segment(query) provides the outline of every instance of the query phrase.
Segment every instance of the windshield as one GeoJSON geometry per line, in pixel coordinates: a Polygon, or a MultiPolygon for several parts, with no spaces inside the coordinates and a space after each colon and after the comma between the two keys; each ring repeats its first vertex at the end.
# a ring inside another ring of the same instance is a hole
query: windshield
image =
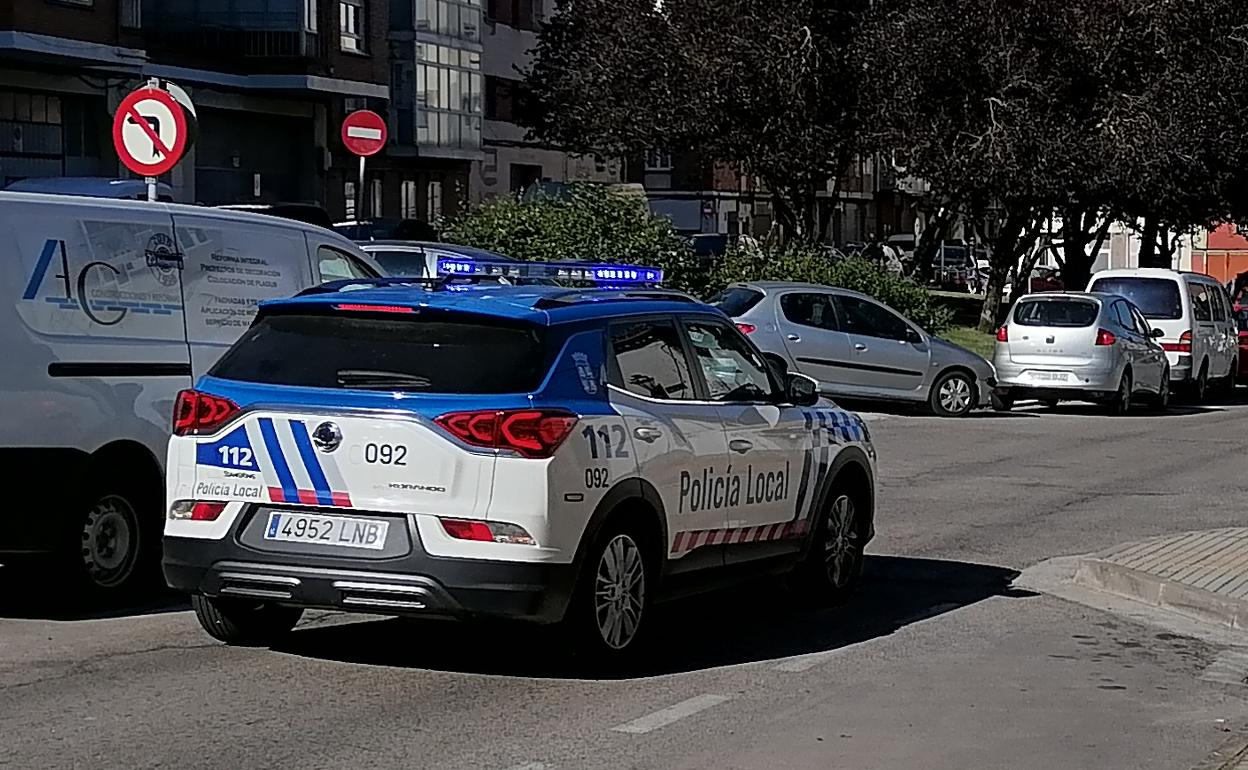
{"type": "Polygon", "coordinates": [[[1140,310],[1146,318],[1154,320],[1174,320],[1183,318],[1183,309],[1179,285],[1177,281],[1163,278],[1125,277],[1097,278],[1091,287],[1091,291],[1115,294],[1125,297],[1133,302],[1140,310]]]}
{"type": "Polygon", "coordinates": [[[1021,300],[1015,309],[1014,320],[1016,324],[1024,326],[1074,328],[1088,327],[1095,323],[1099,313],[1099,306],[1093,301],[1071,299],[1047,300],[1021,300]]]}
{"type": "Polygon", "coordinates": [[[730,287],[719,294],[710,301],[711,305],[718,308],[730,317],[738,317],[745,314],[762,300],[764,295],[758,291],[744,287],[730,287]]]}
{"type": "Polygon", "coordinates": [[[403,250],[368,250],[367,253],[375,259],[382,268],[385,274],[389,276],[414,277],[426,277],[427,263],[425,254],[419,251],[403,250]]]}
{"type": "Polygon", "coordinates": [[[275,385],[470,394],[531,392],[539,385],[547,367],[542,330],[535,326],[459,314],[430,315],[343,311],[303,311],[262,315],[210,372],[213,377],[275,385]]]}

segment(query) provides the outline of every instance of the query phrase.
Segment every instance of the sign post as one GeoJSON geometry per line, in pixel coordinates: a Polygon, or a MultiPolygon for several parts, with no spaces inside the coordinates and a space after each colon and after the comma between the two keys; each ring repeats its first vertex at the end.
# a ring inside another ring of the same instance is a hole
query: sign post
{"type": "Polygon", "coordinates": [[[365,180],[366,158],[376,154],[385,147],[387,136],[387,127],[385,122],[377,113],[367,110],[358,110],[347,115],[343,122],[341,136],[343,143],[347,150],[359,156],[359,180],[357,190],[355,220],[362,221],[365,217],[365,180]]]}
{"type": "Polygon", "coordinates": [[[145,178],[149,202],[157,199],[157,178],[172,169],[183,157],[190,143],[192,127],[187,118],[188,107],[168,92],[160,88],[158,80],[150,80],[144,87],[132,92],[121,101],[113,120],[113,141],[120,160],[131,171],[145,178]]]}

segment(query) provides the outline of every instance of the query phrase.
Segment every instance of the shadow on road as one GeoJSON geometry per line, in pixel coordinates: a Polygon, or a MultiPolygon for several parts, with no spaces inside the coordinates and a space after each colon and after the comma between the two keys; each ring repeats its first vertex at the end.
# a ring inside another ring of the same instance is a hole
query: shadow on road
{"type": "MultiPolygon", "coordinates": [[[[881,556],[868,558],[862,588],[843,606],[818,609],[804,608],[772,582],[657,606],[649,620],[654,652],[627,669],[613,672],[609,678],[649,677],[830,651],[888,635],[910,624],[998,596],[1023,597],[1035,595],[1009,588],[1017,572],[997,567],[957,562],[881,556]]],[[[551,678],[604,678],[604,673],[573,657],[552,630],[517,624],[487,624],[389,619],[298,630],[277,651],[295,655],[360,664],[419,668],[462,673],[551,678]]]]}
{"type": "MultiPolygon", "coordinates": [[[[903,402],[882,402],[860,401],[835,397],[834,402],[844,409],[855,412],[882,414],[912,418],[938,420],[951,419],[937,416],[923,405],[903,402]]],[[[998,412],[988,408],[974,410],[962,418],[952,418],[956,420],[967,420],[1005,418],[1023,418],[1036,417],[1032,414],[1015,412],[998,412]]]]}
{"type": "Polygon", "coordinates": [[[142,595],[110,600],[68,591],[34,572],[5,567],[0,569],[0,619],[72,621],[130,617],[188,610],[190,606],[187,596],[166,590],[146,592],[142,595]]]}

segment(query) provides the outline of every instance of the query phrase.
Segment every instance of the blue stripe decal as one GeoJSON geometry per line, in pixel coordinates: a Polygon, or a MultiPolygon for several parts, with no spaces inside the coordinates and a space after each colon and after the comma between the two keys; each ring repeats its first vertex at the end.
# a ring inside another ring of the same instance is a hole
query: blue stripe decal
{"type": "Polygon", "coordinates": [[[47,240],[29,280],[22,297],[25,300],[33,299],[37,294],[59,242],[55,240],[47,240]]]}
{"type": "Polygon", "coordinates": [[[299,502],[298,490],[292,474],[284,456],[271,418],[260,418],[258,422],[267,450],[287,502],[299,502]]]}
{"type": "Polygon", "coordinates": [[[316,494],[319,504],[329,506],[334,504],[329,483],[320,465],[311,442],[306,426],[302,421],[289,420],[290,425],[294,439],[316,494]]]}

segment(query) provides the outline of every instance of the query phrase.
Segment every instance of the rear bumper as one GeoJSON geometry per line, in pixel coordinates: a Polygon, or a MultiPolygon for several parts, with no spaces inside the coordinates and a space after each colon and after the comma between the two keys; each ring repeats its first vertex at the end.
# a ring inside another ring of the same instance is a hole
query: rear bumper
{"type": "Polygon", "coordinates": [[[173,589],[201,595],[260,599],[291,606],[396,615],[509,618],[548,623],[562,619],[575,584],[575,565],[431,558],[414,543],[411,554],[388,560],[312,557],[302,554],[256,551],[237,542],[232,535],[221,541],[165,536],[163,566],[166,581],[173,589]]]}
{"type": "Polygon", "coordinates": [[[994,362],[998,381],[997,392],[1051,392],[1058,393],[1117,392],[1121,379],[1121,371],[1116,367],[1107,367],[1100,363],[1083,366],[1055,366],[1025,365],[994,362]],[[1043,380],[1036,376],[1036,372],[1064,372],[1069,378],[1063,382],[1059,381],[1043,380]]]}

